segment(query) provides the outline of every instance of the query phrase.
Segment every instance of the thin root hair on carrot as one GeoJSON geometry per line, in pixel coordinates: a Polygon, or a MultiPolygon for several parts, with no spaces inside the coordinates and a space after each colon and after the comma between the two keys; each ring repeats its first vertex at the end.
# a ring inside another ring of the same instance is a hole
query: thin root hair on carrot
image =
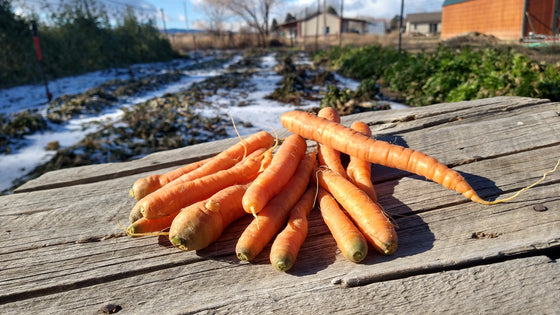
{"type": "MultiPolygon", "coordinates": [[[[274,134],[275,138],[275,145],[270,148],[269,151],[274,151],[274,150],[279,144],[279,137],[277,131],[273,127],[266,124],[263,124],[266,126],[271,129],[274,134]]],[[[244,140],[243,139],[238,130],[233,117],[230,113],[229,115],[231,120],[235,131],[238,137],[241,140],[242,144],[244,140]]],[[[244,155],[244,159],[245,158],[247,154],[245,153],[244,155]]],[[[247,151],[246,147],[245,149],[245,152],[247,151]]]]}
{"type": "Polygon", "coordinates": [[[548,175],[556,171],[560,165],[560,159],[559,159],[554,168],[544,173],[542,177],[538,180],[532,184],[523,188],[518,191],[513,195],[507,198],[494,200],[495,201],[487,201],[480,198],[473,198],[473,202],[474,201],[481,204],[488,205],[492,205],[500,203],[509,201],[517,197],[523,192],[537,185],[545,180],[547,176],[548,175]]]}
{"type": "Polygon", "coordinates": [[[244,144],[244,140],[241,136],[238,130],[233,117],[230,113],[229,115],[233,125],[233,127],[237,135],[240,140],[240,143],[243,145],[244,149],[244,153],[243,157],[244,159],[247,155],[247,148],[244,144]]]}

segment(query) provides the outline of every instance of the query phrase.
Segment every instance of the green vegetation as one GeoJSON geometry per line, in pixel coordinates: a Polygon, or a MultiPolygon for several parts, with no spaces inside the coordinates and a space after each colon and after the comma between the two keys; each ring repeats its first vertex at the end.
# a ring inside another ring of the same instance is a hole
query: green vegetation
{"type": "Polygon", "coordinates": [[[399,94],[408,105],[419,106],[443,102],[453,102],[505,95],[545,98],[555,101],[560,101],[560,63],[550,64],[535,62],[525,55],[511,48],[499,48],[495,47],[478,49],[466,47],[458,49],[441,46],[434,52],[413,54],[406,52],[399,52],[391,48],[384,48],[379,45],[361,47],[338,47],[317,52],[313,57],[314,62],[335,68],[343,75],[359,80],[374,80],[380,87],[399,94]]]}
{"type": "MultiPolygon", "coordinates": [[[[64,11],[52,13],[49,18],[50,24],[38,24],[40,45],[45,65],[45,71],[49,79],[78,74],[113,67],[124,67],[136,63],[162,61],[167,61],[177,56],[168,40],[162,37],[152,22],[142,23],[138,21],[133,11],[129,9],[115,26],[111,26],[108,17],[101,13],[85,12],[78,7],[67,7],[64,11]]],[[[0,59],[0,88],[16,85],[40,82],[41,76],[31,31],[31,21],[14,14],[9,0],[0,0],[0,45],[2,52],[0,59]]]]}

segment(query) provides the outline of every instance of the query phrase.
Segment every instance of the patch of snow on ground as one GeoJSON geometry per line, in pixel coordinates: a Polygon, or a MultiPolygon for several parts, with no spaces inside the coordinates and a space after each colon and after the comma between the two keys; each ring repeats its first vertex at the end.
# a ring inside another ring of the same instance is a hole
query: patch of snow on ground
{"type": "MultiPolygon", "coordinates": [[[[123,113],[121,108],[129,108],[137,104],[167,93],[175,93],[187,88],[192,84],[222,73],[227,66],[238,61],[241,57],[237,56],[218,69],[185,71],[186,76],[178,81],[141,95],[125,98],[123,103],[115,107],[106,109],[100,114],[78,117],[60,125],[49,123],[49,130],[25,136],[25,140],[15,146],[20,147],[11,153],[0,155],[0,192],[12,187],[13,181],[24,176],[36,167],[49,161],[56,152],[46,150],[47,143],[57,140],[61,149],[74,145],[84,138],[88,134],[96,131],[101,126],[93,122],[102,122],[106,123],[118,121],[123,113]]],[[[38,110],[45,118],[47,106],[44,85],[27,85],[0,90],[0,114],[16,113],[26,109],[38,110]]],[[[111,70],[97,71],[74,77],[64,78],[49,82],[49,89],[55,96],[80,93],[113,79],[129,79],[129,70],[113,69],[111,70]]],[[[164,63],[137,65],[132,67],[135,77],[140,77],[155,74],[168,66],[164,63]]],[[[187,60],[174,63],[173,67],[183,67],[192,61],[187,60]]]]}

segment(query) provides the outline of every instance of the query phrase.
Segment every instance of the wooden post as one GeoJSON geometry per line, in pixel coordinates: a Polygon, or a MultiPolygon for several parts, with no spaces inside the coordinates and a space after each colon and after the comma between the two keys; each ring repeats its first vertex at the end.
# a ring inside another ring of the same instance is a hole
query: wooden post
{"type": "Polygon", "coordinates": [[[49,102],[52,100],[52,95],[49,90],[48,87],[48,83],[45,75],[44,66],[39,40],[37,26],[35,21],[31,21],[32,31],[33,38],[36,51],[37,59],[38,60],[42,78],[44,82],[46,93],[47,98],[49,102]]]}

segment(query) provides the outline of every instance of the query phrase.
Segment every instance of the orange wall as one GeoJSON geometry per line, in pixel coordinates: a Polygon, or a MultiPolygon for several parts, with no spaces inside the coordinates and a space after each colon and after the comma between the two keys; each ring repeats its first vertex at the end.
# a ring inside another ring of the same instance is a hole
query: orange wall
{"type": "MultiPolygon", "coordinates": [[[[523,19],[524,0],[471,0],[465,2],[444,6],[442,10],[442,27],[441,38],[445,39],[467,32],[474,31],[495,36],[502,39],[517,39],[521,38],[523,19]]],[[[548,0],[538,0],[542,2],[548,0]]]]}

